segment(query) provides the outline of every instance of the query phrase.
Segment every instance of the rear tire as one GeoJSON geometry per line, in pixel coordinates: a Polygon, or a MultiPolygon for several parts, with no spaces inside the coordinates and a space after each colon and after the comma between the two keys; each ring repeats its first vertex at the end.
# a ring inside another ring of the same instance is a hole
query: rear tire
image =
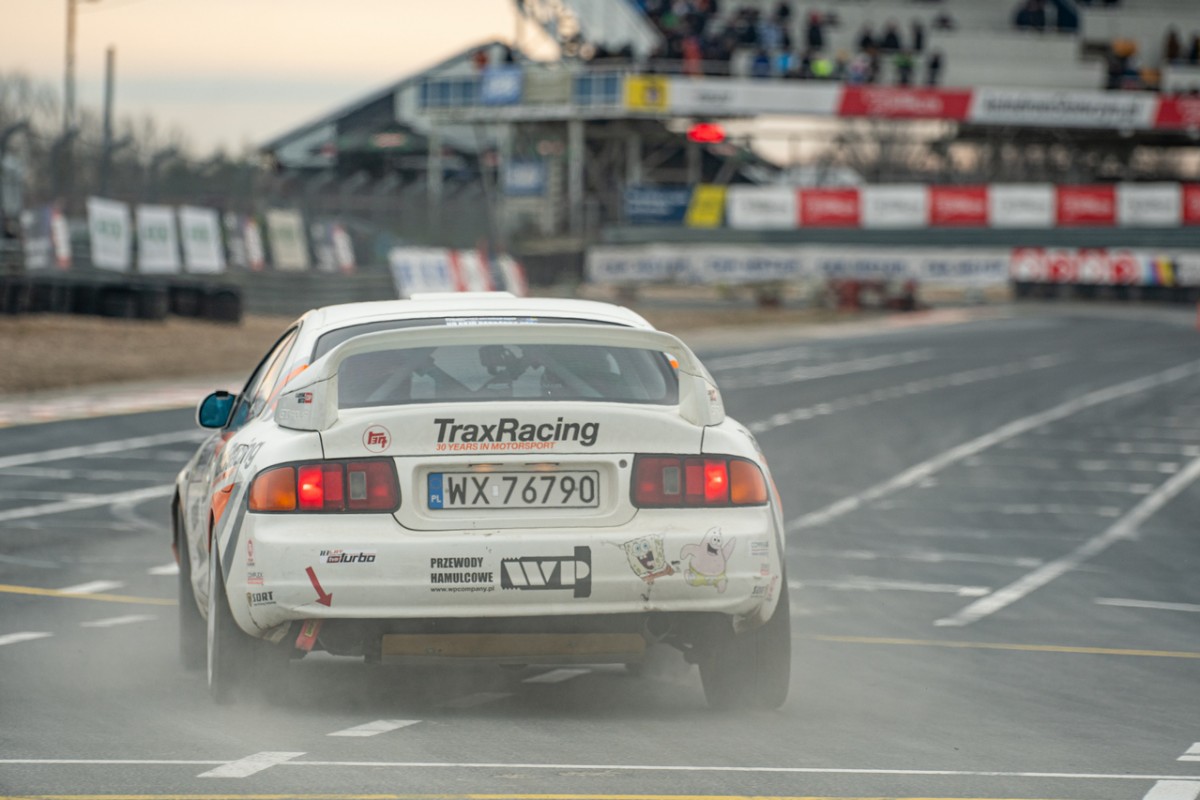
{"type": "Polygon", "coordinates": [[[179,654],[182,667],[187,670],[199,670],[205,667],[206,659],[206,624],[197,604],[191,580],[191,566],[186,534],[176,511],[175,516],[175,539],[178,562],[178,600],[179,654]]]}
{"type": "Polygon", "coordinates": [[[232,616],[225,590],[224,582],[219,562],[219,552],[214,548],[209,557],[209,587],[207,633],[207,661],[208,681],[211,697],[218,704],[227,704],[248,683],[253,665],[251,646],[253,640],[238,628],[232,616]]]}
{"type": "Polygon", "coordinates": [[[774,709],[783,705],[788,696],[791,668],[790,607],[785,578],[773,616],[768,622],[748,633],[736,635],[727,619],[718,620],[705,643],[706,651],[700,662],[701,678],[707,701],[712,708],[724,710],[749,708],[760,709],[774,709]]]}

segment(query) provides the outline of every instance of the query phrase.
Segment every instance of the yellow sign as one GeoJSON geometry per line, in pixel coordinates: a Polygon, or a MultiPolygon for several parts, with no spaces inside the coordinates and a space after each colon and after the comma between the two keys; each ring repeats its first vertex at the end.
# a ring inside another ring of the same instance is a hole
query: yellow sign
{"type": "Polygon", "coordinates": [[[685,223],[687,227],[696,228],[718,228],[722,223],[726,197],[726,186],[701,184],[694,188],[685,217],[685,223]]]}
{"type": "Polygon", "coordinates": [[[633,75],[625,78],[625,93],[626,107],[631,110],[652,111],[665,111],[668,107],[668,79],[663,76],[653,76],[633,75]]]}

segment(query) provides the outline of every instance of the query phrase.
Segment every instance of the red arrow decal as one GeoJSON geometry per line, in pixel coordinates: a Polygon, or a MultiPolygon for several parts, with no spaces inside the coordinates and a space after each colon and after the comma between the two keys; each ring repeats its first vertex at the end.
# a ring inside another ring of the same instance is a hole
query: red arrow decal
{"type": "Polygon", "coordinates": [[[306,571],[311,582],[318,595],[317,602],[326,606],[331,606],[332,597],[332,593],[326,593],[321,586],[313,568],[307,566],[306,571]]]}

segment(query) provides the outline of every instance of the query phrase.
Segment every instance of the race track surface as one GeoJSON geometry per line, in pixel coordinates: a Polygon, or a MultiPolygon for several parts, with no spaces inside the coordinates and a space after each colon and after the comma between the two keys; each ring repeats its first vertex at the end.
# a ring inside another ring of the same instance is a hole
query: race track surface
{"type": "Polygon", "coordinates": [[[186,409],[19,427],[0,430],[0,796],[342,795],[659,797],[700,796],[1196,799],[1200,786],[1200,333],[1174,319],[1040,309],[999,320],[837,339],[779,341],[702,354],[724,390],[728,411],[758,434],[785,502],[795,657],[790,701],[778,712],[717,713],[706,709],[697,671],[672,650],[657,651],[641,676],[613,668],[507,671],[494,667],[413,671],[317,656],[291,665],[280,699],[218,707],[210,703],[203,675],[178,668],[174,572],[168,537],[169,483],[200,437],[186,409]]]}

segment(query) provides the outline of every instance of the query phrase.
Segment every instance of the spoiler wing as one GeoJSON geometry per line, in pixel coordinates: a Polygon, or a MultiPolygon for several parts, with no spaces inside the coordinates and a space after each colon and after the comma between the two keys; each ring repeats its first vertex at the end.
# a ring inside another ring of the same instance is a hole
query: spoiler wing
{"type": "Polygon", "coordinates": [[[351,339],[333,349],[302,372],[281,393],[274,416],[277,425],[294,430],[321,431],[329,429],[338,419],[338,371],[343,361],[354,355],[389,350],[456,345],[477,345],[501,342],[515,345],[533,344],[597,345],[650,350],[669,354],[678,363],[679,389],[679,414],[685,420],[699,426],[718,425],[725,417],[723,402],[713,379],[691,350],[677,337],[660,331],[601,325],[561,324],[485,324],[471,326],[415,328],[366,334],[351,339]]]}

